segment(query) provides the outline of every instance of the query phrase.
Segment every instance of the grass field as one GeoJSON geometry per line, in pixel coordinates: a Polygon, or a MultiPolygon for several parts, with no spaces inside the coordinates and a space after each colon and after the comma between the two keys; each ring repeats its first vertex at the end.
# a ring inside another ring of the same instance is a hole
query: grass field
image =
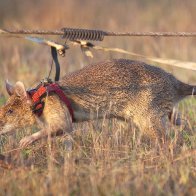
{"type": "MultiPolygon", "coordinates": [[[[196,195],[196,102],[194,97],[190,97],[179,104],[177,108],[182,113],[183,123],[182,127],[172,127],[170,131],[169,149],[158,149],[143,140],[141,133],[130,123],[119,122],[113,119],[109,120],[102,120],[86,123],[74,124],[73,145],[70,151],[68,139],[64,137],[58,137],[44,141],[38,142],[25,149],[17,150],[20,139],[31,132],[36,131],[36,127],[19,130],[14,136],[0,137],[0,154],[6,155],[8,160],[13,162],[16,167],[11,170],[0,168],[0,195],[113,195],[196,195]]],[[[152,0],[147,1],[143,0],[133,1],[123,0],[77,1],[59,0],[53,1],[0,0],[0,28],[59,29],[63,27],[93,28],[114,31],[195,31],[196,5],[194,0],[185,1],[169,0],[156,1],[152,0]]],[[[0,37],[0,104],[2,105],[8,97],[4,87],[5,78],[14,83],[21,79],[28,88],[48,75],[51,60],[49,48],[31,43],[17,38],[0,37]]],[[[107,39],[97,45],[122,48],[134,52],[149,56],[169,58],[196,62],[196,38],[116,38],[105,38],[107,39]]],[[[111,58],[125,58],[134,59],[130,56],[116,53],[93,52],[95,58],[89,59],[82,54],[79,48],[72,48],[67,53],[65,58],[60,58],[62,69],[62,75],[81,68],[89,63],[96,62],[111,58]]],[[[186,83],[196,84],[196,72],[180,69],[175,69],[171,66],[161,66],[186,83]]],[[[60,41],[59,37],[51,38],[60,41]]],[[[143,59],[134,57],[137,61],[143,59]]]]}

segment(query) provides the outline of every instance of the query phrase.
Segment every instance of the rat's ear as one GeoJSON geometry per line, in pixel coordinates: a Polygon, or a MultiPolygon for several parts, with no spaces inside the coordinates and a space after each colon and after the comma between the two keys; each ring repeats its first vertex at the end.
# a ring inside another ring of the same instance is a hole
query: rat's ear
{"type": "Polygon", "coordinates": [[[27,97],[27,93],[24,85],[22,82],[18,81],[19,82],[16,82],[14,89],[15,94],[20,97],[22,98],[27,97]]]}
{"type": "Polygon", "coordinates": [[[10,96],[14,94],[14,86],[8,82],[8,80],[5,81],[6,85],[6,89],[8,93],[10,96]]]}

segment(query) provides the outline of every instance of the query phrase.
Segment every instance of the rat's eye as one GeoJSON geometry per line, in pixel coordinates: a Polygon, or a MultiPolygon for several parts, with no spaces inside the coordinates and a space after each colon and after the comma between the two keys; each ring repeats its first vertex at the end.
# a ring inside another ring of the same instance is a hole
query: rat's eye
{"type": "Polygon", "coordinates": [[[7,115],[8,113],[8,115],[13,113],[13,111],[14,110],[10,109],[6,112],[7,115]]]}

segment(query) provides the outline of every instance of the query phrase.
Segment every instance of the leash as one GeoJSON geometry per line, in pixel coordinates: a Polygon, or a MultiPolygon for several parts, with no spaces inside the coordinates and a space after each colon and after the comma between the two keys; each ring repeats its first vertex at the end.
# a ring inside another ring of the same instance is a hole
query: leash
{"type": "Polygon", "coordinates": [[[60,75],[60,65],[58,59],[57,49],[55,47],[51,46],[51,56],[52,54],[53,61],[55,64],[56,70],[55,77],[55,81],[59,81],[60,75]]]}

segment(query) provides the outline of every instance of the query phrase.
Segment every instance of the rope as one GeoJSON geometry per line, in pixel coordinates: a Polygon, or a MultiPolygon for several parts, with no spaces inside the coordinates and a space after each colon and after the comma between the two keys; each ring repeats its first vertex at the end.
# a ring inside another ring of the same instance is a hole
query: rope
{"type": "Polygon", "coordinates": [[[62,35],[65,33],[61,30],[55,30],[53,31],[54,30],[49,31],[51,30],[26,30],[28,29],[24,30],[25,29],[17,30],[12,30],[4,29],[0,29],[0,34],[19,34],[23,35],[25,34],[44,35],[62,35]]]}
{"type": "Polygon", "coordinates": [[[93,57],[93,55],[90,49],[101,50],[107,52],[116,52],[125,54],[142,58],[149,61],[158,63],[162,64],[171,65],[180,68],[187,69],[191,70],[196,71],[196,64],[195,62],[183,61],[178,60],[174,59],[160,58],[149,56],[147,56],[140,54],[132,52],[119,48],[115,48],[105,47],[94,45],[89,42],[83,41],[72,41],[71,43],[74,45],[79,45],[86,56],[93,57]]]}
{"type": "Polygon", "coordinates": [[[126,33],[120,32],[107,32],[106,36],[140,36],[161,37],[161,36],[164,37],[194,37],[196,36],[196,32],[124,32],[126,33]]]}
{"type": "MultiPolygon", "coordinates": [[[[156,37],[196,37],[196,32],[114,32],[98,30],[79,29],[69,28],[64,28],[61,30],[34,30],[24,29],[16,30],[0,29],[0,35],[12,34],[19,35],[29,34],[40,35],[61,35],[63,36],[67,34],[65,33],[70,33],[71,31],[74,35],[74,33],[83,32],[94,32],[95,34],[100,33],[104,36],[137,36],[156,37]]],[[[65,37],[66,39],[66,36],[65,37]]]]}

